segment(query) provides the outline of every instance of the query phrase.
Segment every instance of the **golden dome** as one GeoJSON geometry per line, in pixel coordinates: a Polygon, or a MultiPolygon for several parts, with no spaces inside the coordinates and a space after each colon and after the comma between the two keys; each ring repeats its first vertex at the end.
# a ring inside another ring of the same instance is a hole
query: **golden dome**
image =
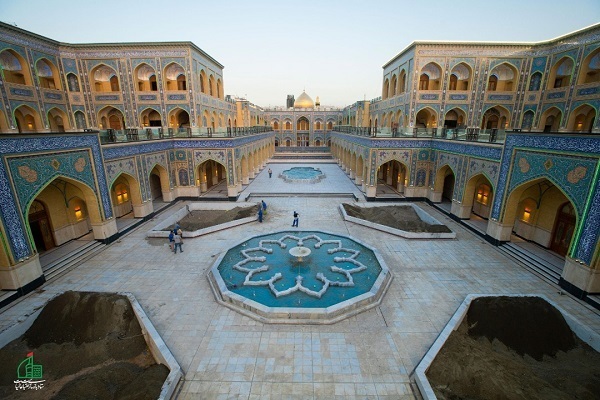
{"type": "Polygon", "coordinates": [[[314,107],[314,103],[312,99],[304,92],[295,100],[294,105],[295,108],[312,108],[314,107]]]}

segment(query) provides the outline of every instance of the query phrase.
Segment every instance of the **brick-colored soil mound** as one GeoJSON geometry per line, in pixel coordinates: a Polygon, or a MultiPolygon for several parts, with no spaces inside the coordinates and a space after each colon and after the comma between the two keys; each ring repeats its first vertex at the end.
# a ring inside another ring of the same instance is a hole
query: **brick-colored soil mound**
{"type": "MultiPolygon", "coordinates": [[[[183,231],[192,232],[201,229],[229,222],[236,220],[253,216],[257,216],[258,210],[258,205],[250,207],[236,207],[230,210],[193,210],[178,223],[183,231]]],[[[168,231],[174,229],[174,224],[166,229],[168,231]]]]}
{"type": "Polygon", "coordinates": [[[48,303],[26,333],[0,350],[0,398],[7,399],[156,399],[169,372],[167,367],[156,363],[149,351],[129,300],[123,295],[107,293],[73,292],[69,291],[57,296],[48,303]],[[15,390],[14,382],[17,378],[17,367],[29,352],[34,352],[34,363],[43,366],[44,388],[37,390],[15,390]]]}
{"type": "Polygon", "coordinates": [[[411,206],[392,206],[370,207],[358,207],[347,204],[343,204],[346,213],[350,216],[404,231],[411,232],[442,233],[450,233],[451,231],[446,225],[431,225],[421,219],[411,206]]]}
{"type": "Polygon", "coordinates": [[[474,300],[471,304],[466,317],[456,331],[452,333],[428,370],[427,376],[439,399],[590,399],[600,399],[600,354],[575,336],[559,311],[542,299],[535,297],[487,297],[474,300]]]}

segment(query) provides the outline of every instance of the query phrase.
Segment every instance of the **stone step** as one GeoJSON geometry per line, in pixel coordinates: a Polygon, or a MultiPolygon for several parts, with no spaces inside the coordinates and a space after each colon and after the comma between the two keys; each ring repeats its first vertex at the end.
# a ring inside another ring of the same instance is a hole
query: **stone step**
{"type": "Polygon", "coordinates": [[[507,243],[498,247],[499,250],[520,264],[552,284],[558,285],[562,272],[562,270],[555,265],[547,261],[540,258],[534,254],[523,249],[511,243],[507,243]]]}
{"type": "Polygon", "coordinates": [[[47,281],[54,279],[70,270],[93,256],[103,250],[105,246],[103,243],[95,241],[90,241],[90,242],[75,250],[61,258],[43,267],[44,274],[47,281]]]}

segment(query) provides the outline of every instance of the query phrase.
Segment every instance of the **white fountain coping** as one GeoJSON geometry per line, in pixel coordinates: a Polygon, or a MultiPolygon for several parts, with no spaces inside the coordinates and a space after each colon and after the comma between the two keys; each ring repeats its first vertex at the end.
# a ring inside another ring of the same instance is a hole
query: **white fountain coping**
{"type": "MultiPolygon", "coordinates": [[[[146,233],[146,237],[164,238],[168,238],[170,232],[165,230],[170,226],[175,224],[186,216],[192,211],[201,210],[210,210],[227,211],[237,207],[251,207],[257,205],[257,203],[247,202],[195,202],[182,206],[179,210],[170,216],[162,220],[150,230],[146,233]]],[[[256,215],[252,216],[205,228],[190,232],[183,231],[183,238],[196,237],[248,223],[256,221],[259,216],[256,215]]]]}
{"type": "MultiPolygon", "coordinates": [[[[393,277],[383,258],[376,249],[351,236],[331,233],[320,230],[310,230],[310,232],[322,233],[349,239],[367,248],[373,252],[381,268],[381,271],[369,291],[328,307],[318,308],[286,307],[269,307],[251,299],[230,291],[218,270],[218,268],[228,251],[232,248],[242,244],[255,237],[250,237],[233,245],[228,249],[220,254],[206,274],[217,302],[242,314],[264,323],[291,324],[332,324],[355,315],[379,305],[393,278],[393,277]]],[[[275,235],[291,232],[286,230],[269,233],[275,235]]]]}
{"type": "MultiPolygon", "coordinates": [[[[416,232],[406,231],[375,223],[348,215],[343,207],[344,203],[340,203],[339,208],[344,220],[402,237],[410,239],[453,239],[457,237],[455,232],[442,233],[416,232]]],[[[413,203],[375,203],[377,204],[369,203],[365,204],[348,204],[355,207],[364,208],[370,208],[387,206],[404,207],[412,207],[421,220],[431,225],[444,225],[425,211],[413,203]]]]}
{"type": "Polygon", "coordinates": [[[468,294],[465,299],[451,318],[428,351],[422,359],[415,370],[415,379],[424,400],[433,400],[437,399],[434,391],[430,384],[426,375],[427,371],[447,340],[451,333],[458,328],[467,314],[471,302],[475,299],[483,297],[537,297],[542,299],[557,309],[563,316],[569,326],[576,336],[596,350],[600,352],[600,335],[596,333],[587,327],[569,313],[543,295],[537,294],[468,294]]]}

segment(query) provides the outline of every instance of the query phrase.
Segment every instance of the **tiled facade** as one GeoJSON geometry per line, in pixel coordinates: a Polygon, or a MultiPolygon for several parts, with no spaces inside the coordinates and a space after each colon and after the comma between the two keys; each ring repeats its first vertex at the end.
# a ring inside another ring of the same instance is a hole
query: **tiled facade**
{"type": "MultiPolygon", "coordinates": [[[[153,216],[152,200],[158,195],[167,202],[180,198],[197,198],[220,180],[225,182],[228,199],[234,200],[265,165],[277,146],[328,147],[367,200],[377,200],[377,185],[389,184],[405,197],[439,203],[447,196],[454,219],[468,219],[475,210],[488,219],[486,237],[496,243],[510,241],[513,231],[547,248],[557,232],[552,226],[561,202],[572,204],[576,223],[565,253],[564,285],[580,296],[600,291],[598,251],[600,151],[595,133],[600,130],[600,30],[597,25],[547,42],[532,44],[492,44],[415,42],[384,66],[382,99],[359,101],[343,109],[316,106],[266,110],[245,100],[224,97],[223,66],[190,42],[75,45],[60,43],[1,23],[0,129],[4,134],[0,141],[0,198],[3,250],[0,256],[0,286],[4,289],[27,291],[43,282],[36,241],[28,219],[35,201],[52,208],[61,198],[62,230],[88,219],[96,240],[110,241],[118,237],[116,204],[124,198],[137,219],[153,216]],[[532,134],[514,133],[499,141],[448,140],[444,129],[470,128],[478,131],[520,129],[532,134]],[[135,139],[124,143],[105,143],[101,137],[108,129],[118,131],[151,129],[148,141],[135,139]],[[531,194],[534,185],[542,185],[551,202],[531,194]],[[183,134],[152,136],[157,128],[170,128],[183,134]],[[73,199],[85,203],[84,217],[73,199]],[[237,129],[262,128],[239,135],[237,129]],[[489,197],[485,204],[475,197],[489,197]],[[128,192],[115,189],[122,184],[128,192]]],[[[65,241],[77,236],[65,234],[65,241]]]]}

